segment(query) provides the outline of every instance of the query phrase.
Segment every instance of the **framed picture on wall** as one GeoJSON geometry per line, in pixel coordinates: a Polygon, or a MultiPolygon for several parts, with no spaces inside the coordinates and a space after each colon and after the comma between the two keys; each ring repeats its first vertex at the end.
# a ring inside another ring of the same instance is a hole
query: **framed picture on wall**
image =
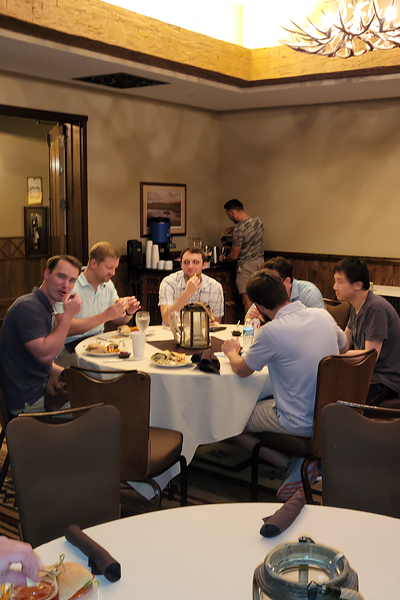
{"type": "Polygon", "coordinates": [[[48,207],[35,207],[25,206],[24,211],[25,250],[26,258],[36,258],[47,257],[49,254],[48,218],[48,207]]]}
{"type": "Polygon", "coordinates": [[[186,235],[186,184],[176,184],[158,183],[140,182],[140,233],[141,237],[148,237],[150,234],[150,218],[155,217],[168,217],[170,220],[171,230],[170,228],[171,235],[186,235]]]}
{"type": "Polygon", "coordinates": [[[43,202],[42,181],[42,177],[28,177],[27,180],[28,202],[28,205],[41,205],[43,202]]]}

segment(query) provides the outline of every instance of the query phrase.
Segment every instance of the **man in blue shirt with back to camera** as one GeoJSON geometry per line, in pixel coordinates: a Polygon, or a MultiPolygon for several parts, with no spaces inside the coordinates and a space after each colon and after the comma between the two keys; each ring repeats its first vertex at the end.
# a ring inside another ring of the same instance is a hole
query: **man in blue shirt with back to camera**
{"type": "MultiPolygon", "coordinates": [[[[298,280],[293,277],[293,266],[288,260],[281,256],[277,256],[266,261],[263,265],[262,269],[270,269],[278,275],[284,283],[290,302],[294,302],[298,300],[305,306],[311,308],[321,308],[326,309],[326,307],[321,293],[317,286],[311,282],[303,280],[298,280]]],[[[263,318],[259,312],[253,303],[245,318],[263,318]]]]}

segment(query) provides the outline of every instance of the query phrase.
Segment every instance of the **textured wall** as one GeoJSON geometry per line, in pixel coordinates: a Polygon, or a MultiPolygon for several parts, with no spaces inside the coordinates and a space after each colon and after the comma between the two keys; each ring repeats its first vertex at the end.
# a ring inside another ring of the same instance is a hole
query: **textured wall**
{"type": "MultiPolygon", "coordinates": [[[[186,183],[188,187],[188,235],[201,234],[206,243],[215,244],[229,222],[223,212],[223,203],[234,196],[242,199],[249,211],[263,217],[266,225],[265,249],[274,250],[388,257],[400,257],[398,226],[400,214],[398,193],[400,102],[396,100],[346,104],[264,110],[216,116],[205,112],[104,93],[4,76],[0,77],[0,103],[88,115],[89,244],[107,238],[124,252],[127,239],[139,238],[139,181],[186,183]]],[[[188,239],[176,238],[179,249],[188,239]]]]}
{"type": "MultiPolygon", "coordinates": [[[[126,253],[126,239],[139,239],[140,232],[139,213],[140,181],[176,183],[186,183],[188,200],[187,219],[187,235],[206,233],[208,243],[215,244],[221,235],[217,220],[220,216],[218,177],[219,173],[219,122],[216,117],[205,112],[128,98],[123,96],[96,92],[0,75],[0,104],[88,115],[88,187],[89,209],[89,245],[101,239],[107,239],[122,251],[126,253]]],[[[186,243],[186,239],[176,238],[176,242],[180,248],[186,243]]]]}
{"type": "Polygon", "coordinates": [[[42,177],[43,204],[48,207],[48,149],[46,139],[46,134],[51,125],[41,125],[32,120],[5,117],[0,114],[0,237],[15,237],[24,235],[24,225],[23,206],[27,206],[27,177],[42,177]]]}
{"type": "Polygon", "coordinates": [[[400,159],[400,143],[398,132],[400,125],[400,101],[385,101],[265,110],[225,115],[222,119],[221,138],[224,144],[220,155],[223,157],[221,187],[227,197],[239,197],[252,210],[264,218],[266,228],[265,249],[290,251],[389,257],[400,257],[400,247],[398,230],[400,217],[398,178],[400,159]]]}

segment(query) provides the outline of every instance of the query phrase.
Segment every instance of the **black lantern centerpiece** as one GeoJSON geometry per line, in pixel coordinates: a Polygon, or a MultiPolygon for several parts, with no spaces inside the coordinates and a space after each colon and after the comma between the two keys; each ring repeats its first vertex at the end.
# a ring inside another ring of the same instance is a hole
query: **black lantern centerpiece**
{"type": "Polygon", "coordinates": [[[210,320],[208,307],[202,303],[199,302],[195,302],[187,305],[181,310],[180,317],[181,322],[180,341],[180,345],[185,348],[204,349],[211,346],[209,331],[209,324],[210,320]]]}

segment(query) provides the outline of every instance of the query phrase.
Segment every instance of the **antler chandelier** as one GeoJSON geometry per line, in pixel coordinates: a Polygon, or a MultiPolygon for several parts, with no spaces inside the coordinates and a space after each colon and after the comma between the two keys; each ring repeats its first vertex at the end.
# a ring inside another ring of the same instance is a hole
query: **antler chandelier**
{"type": "Polygon", "coordinates": [[[392,49],[400,46],[400,21],[394,22],[396,11],[393,0],[384,15],[376,0],[334,0],[324,4],[338,4],[338,9],[335,15],[327,13],[322,8],[322,25],[317,26],[307,17],[307,27],[301,27],[291,21],[297,30],[283,28],[291,34],[291,40],[280,40],[284,44],[297,51],[331,57],[347,58],[355,56],[360,56],[368,51],[392,49]]]}

